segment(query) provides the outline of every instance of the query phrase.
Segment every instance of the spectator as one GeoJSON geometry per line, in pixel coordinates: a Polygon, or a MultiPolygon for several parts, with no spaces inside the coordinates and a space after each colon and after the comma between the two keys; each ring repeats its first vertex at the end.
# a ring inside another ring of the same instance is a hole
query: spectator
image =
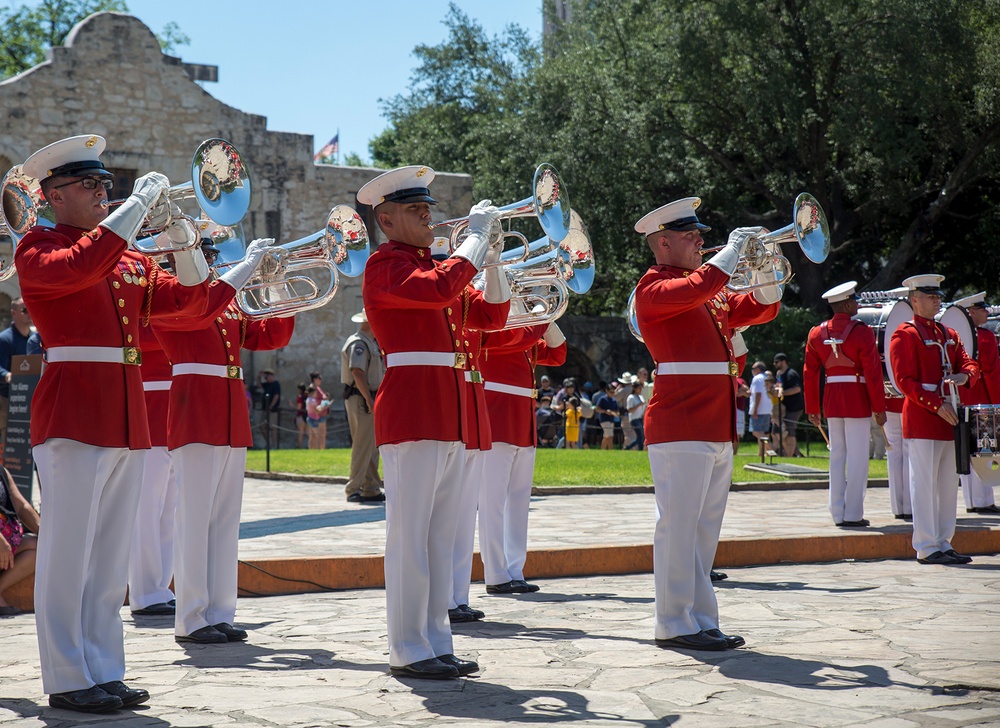
{"type": "Polygon", "coordinates": [[[773,364],[776,370],[776,388],[781,410],[780,419],[781,454],[787,457],[802,457],[797,447],[797,423],[804,411],[804,397],[802,389],[802,382],[799,373],[791,368],[788,362],[788,357],[783,353],[779,353],[774,356],[773,364]]]}
{"type": "Polygon", "coordinates": [[[551,397],[547,396],[542,396],[539,402],[539,406],[536,410],[535,414],[538,433],[539,447],[554,447],[558,439],[559,428],[561,423],[561,418],[558,413],[554,412],[551,406],[551,397]]]}
{"type": "Polygon", "coordinates": [[[574,393],[566,398],[565,402],[564,413],[565,430],[564,433],[564,444],[566,449],[578,449],[580,436],[581,404],[581,398],[574,393]]]}
{"type": "Polygon", "coordinates": [[[552,402],[552,409],[556,412],[562,414],[564,410],[564,403],[567,398],[576,394],[576,381],[572,378],[567,378],[563,380],[563,386],[555,395],[552,402]]]}
{"type": "MultiPolygon", "coordinates": [[[[613,395],[618,405],[619,412],[626,413],[626,402],[632,391],[632,385],[636,377],[626,370],[617,380],[617,386],[613,395]]],[[[627,416],[620,418],[618,425],[620,422],[624,442],[631,442],[635,440],[635,436],[628,417],[627,416]]]]}
{"type": "Polygon", "coordinates": [[[314,427],[310,425],[313,429],[313,436],[317,446],[310,445],[310,449],[325,449],[327,438],[327,417],[330,404],[330,398],[326,392],[322,389],[322,375],[318,372],[310,372],[310,377],[311,385],[316,389],[317,403],[329,402],[324,408],[318,408],[314,414],[319,418],[314,427]]]}
{"type": "Polygon", "coordinates": [[[17,297],[11,303],[11,325],[0,333],[0,451],[1,453],[6,433],[9,407],[9,395],[11,376],[12,356],[17,355],[25,355],[27,351],[27,344],[31,331],[32,319],[21,297],[17,297]]]}
{"type": "Polygon", "coordinates": [[[594,405],[602,431],[601,450],[609,450],[613,449],[615,426],[619,411],[618,404],[614,397],[614,393],[616,388],[614,383],[604,384],[603,394],[599,395],[594,405]]]}
{"type": "Polygon", "coordinates": [[[296,411],[295,418],[295,422],[297,433],[297,448],[302,450],[303,441],[308,440],[307,410],[306,405],[307,393],[306,395],[307,386],[303,382],[297,385],[298,390],[294,405],[296,411]]]}
{"type": "Polygon", "coordinates": [[[589,408],[584,404],[581,414],[584,415],[585,423],[583,437],[583,448],[599,447],[603,434],[599,418],[594,410],[594,402],[603,392],[605,383],[600,381],[599,386],[595,388],[594,384],[589,381],[585,383],[583,396],[589,404],[589,408]],[[585,410],[589,409],[589,413],[585,410]]]}
{"type": "Polygon", "coordinates": [[[542,375],[539,381],[539,385],[537,389],[537,395],[540,402],[542,397],[549,397],[551,403],[552,398],[555,396],[556,392],[552,385],[550,377],[546,375],[542,375]]]}
{"type": "Polygon", "coordinates": [[[770,425],[769,430],[770,434],[769,439],[771,450],[777,453],[780,448],[780,418],[781,410],[779,406],[780,402],[777,391],[775,375],[769,369],[765,373],[765,383],[767,391],[771,404],[770,425]]]}
{"type": "Polygon", "coordinates": [[[626,400],[626,406],[627,418],[635,434],[635,438],[625,446],[626,450],[634,448],[640,451],[644,449],[644,416],[646,408],[646,401],[643,395],[644,384],[637,376],[632,379],[631,391],[626,400]]]}
{"type": "Polygon", "coordinates": [[[308,385],[306,392],[307,396],[306,400],[308,436],[308,449],[325,449],[325,438],[320,435],[330,404],[329,400],[324,399],[315,385],[308,385]]]}
{"type": "Polygon", "coordinates": [[[746,381],[741,377],[737,377],[736,382],[737,386],[736,403],[736,424],[737,438],[741,440],[747,431],[747,412],[750,395],[750,389],[746,381]]]}
{"type": "MultiPolygon", "coordinates": [[[[281,403],[281,390],[280,383],[276,379],[272,369],[263,369],[258,376],[258,383],[262,390],[261,409],[265,412],[265,416],[270,419],[270,427],[272,446],[276,445],[278,434],[278,422],[272,418],[280,411],[281,403]]],[[[265,423],[265,432],[267,432],[267,424],[265,423]]]]}
{"type": "Polygon", "coordinates": [[[644,367],[640,367],[637,371],[637,376],[639,380],[643,385],[643,389],[641,394],[645,402],[648,404],[652,396],[654,387],[652,382],[650,379],[648,370],[644,367]]]}
{"type": "Polygon", "coordinates": [[[39,515],[16,487],[10,474],[5,468],[0,468],[0,617],[14,616],[21,611],[6,602],[3,596],[4,591],[34,573],[39,515]]]}
{"type": "Polygon", "coordinates": [[[765,366],[762,361],[757,361],[752,366],[751,370],[753,375],[749,391],[749,404],[750,428],[758,443],[758,456],[763,458],[765,451],[765,442],[770,429],[770,423],[772,408],[771,400],[768,393],[765,366]]]}

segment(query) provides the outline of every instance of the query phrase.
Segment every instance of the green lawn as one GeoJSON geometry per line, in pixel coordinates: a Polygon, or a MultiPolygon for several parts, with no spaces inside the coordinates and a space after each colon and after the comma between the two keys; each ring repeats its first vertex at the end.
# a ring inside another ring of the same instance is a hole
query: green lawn
{"type": "MultiPolygon", "coordinates": [[[[624,485],[652,485],[652,479],[646,453],[631,451],[567,450],[541,449],[537,452],[534,479],[535,486],[624,485]]],[[[271,452],[271,470],[275,472],[347,476],[349,469],[350,450],[346,449],[331,449],[320,451],[298,450],[276,450],[271,452]]],[[[753,444],[743,444],[735,460],[733,478],[734,482],[781,480],[781,477],[744,469],[744,465],[750,462],[758,462],[753,444]]],[[[810,454],[824,457],[793,458],[775,458],[775,462],[788,462],[824,470],[828,469],[828,453],[813,444],[810,454]]],[[[248,452],[247,470],[265,470],[265,451],[253,450],[248,452]]],[[[886,461],[870,461],[870,478],[886,478],[886,461]]]]}

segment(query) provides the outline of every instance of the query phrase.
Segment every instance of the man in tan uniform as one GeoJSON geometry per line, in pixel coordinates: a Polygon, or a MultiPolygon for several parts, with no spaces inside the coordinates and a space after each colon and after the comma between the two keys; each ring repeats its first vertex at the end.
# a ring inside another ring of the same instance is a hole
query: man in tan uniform
{"type": "Polygon", "coordinates": [[[351,433],[352,443],[350,474],[346,489],[347,501],[359,503],[380,503],[386,500],[381,488],[383,484],[378,474],[379,452],[375,444],[373,411],[375,394],[384,377],[385,367],[364,309],[359,313],[354,315],[352,321],[359,324],[359,330],[347,339],[341,351],[341,380],[345,387],[345,408],[351,433]]]}

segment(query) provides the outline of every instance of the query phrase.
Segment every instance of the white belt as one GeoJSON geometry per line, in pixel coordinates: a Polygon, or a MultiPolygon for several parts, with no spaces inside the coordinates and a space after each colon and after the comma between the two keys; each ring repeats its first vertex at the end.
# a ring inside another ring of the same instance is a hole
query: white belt
{"type": "Polygon", "coordinates": [[[454,352],[397,352],[388,354],[385,358],[387,367],[404,366],[437,366],[464,369],[467,362],[467,354],[454,352]]]}
{"type": "Polygon", "coordinates": [[[489,391],[494,391],[511,395],[535,398],[537,397],[537,390],[523,387],[499,383],[490,381],[485,384],[485,389],[489,391]]]}
{"type": "Polygon", "coordinates": [[[478,371],[472,371],[466,370],[464,373],[466,382],[480,384],[485,383],[482,374],[478,371]]]}
{"type": "Polygon", "coordinates": [[[47,363],[65,363],[70,362],[93,363],[108,363],[137,365],[141,364],[141,350],[137,347],[100,347],[78,346],[63,346],[47,348],[45,359],[47,363]]]}
{"type": "Polygon", "coordinates": [[[933,383],[922,383],[921,386],[924,390],[929,391],[937,391],[939,387],[939,384],[933,383]]]}
{"type": "Polygon", "coordinates": [[[737,376],[737,366],[735,362],[724,362],[715,361],[711,362],[665,362],[657,364],[656,375],[718,375],[737,376]]]}
{"type": "Polygon", "coordinates": [[[174,377],[181,375],[195,375],[212,376],[230,379],[242,379],[243,374],[242,368],[237,366],[217,365],[198,363],[185,363],[172,366],[172,373],[174,377]]]}
{"type": "Polygon", "coordinates": [[[151,381],[143,382],[143,387],[144,391],[169,391],[172,381],[166,380],[164,381],[151,381]]]}
{"type": "Polygon", "coordinates": [[[866,379],[864,376],[852,375],[837,375],[833,376],[826,377],[826,383],[866,383],[866,379]]]}

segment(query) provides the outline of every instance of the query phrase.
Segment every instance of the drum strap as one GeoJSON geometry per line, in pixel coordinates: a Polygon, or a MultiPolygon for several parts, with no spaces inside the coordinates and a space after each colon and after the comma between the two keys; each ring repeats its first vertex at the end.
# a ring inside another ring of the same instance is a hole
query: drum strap
{"type": "Polygon", "coordinates": [[[824,363],[824,368],[829,369],[832,367],[857,367],[856,363],[841,352],[839,346],[846,342],[851,332],[856,325],[860,322],[851,318],[845,327],[839,339],[832,339],[829,332],[829,321],[824,321],[821,325],[821,334],[823,342],[831,346],[832,353],[824,363]]]}
{"type": "Polygon", "coordinates": [[[954,339],[949,338],[948,333],[948,329],[938,322],[934,321],[933,324],[936,332],[939,328],[942,335],[943,343],[936,340],[931,333],[919,322],[915,318],[903,325],[909,324],[913,326],[922,340],[925,346],[935,346],[940,347],[942,369],[945,375],[951,374],[954,371],[948,351],[948,347],[956,343],[954,339]]]}

